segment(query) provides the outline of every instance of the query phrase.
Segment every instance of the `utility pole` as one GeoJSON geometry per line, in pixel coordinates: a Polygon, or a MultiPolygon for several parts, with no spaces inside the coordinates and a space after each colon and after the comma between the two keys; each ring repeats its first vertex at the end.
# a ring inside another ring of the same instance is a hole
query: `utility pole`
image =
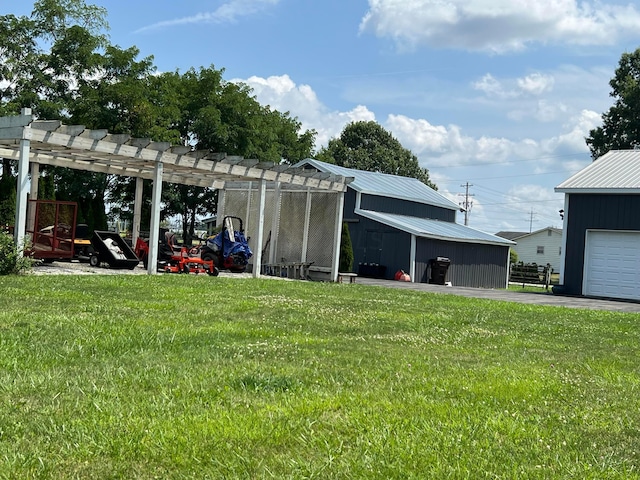
{"type": "Polygon", "coordinates": [[[530,228],[529,233],[533,232],[532,231],[532,229],[533,217],[536,212],[533,211],[533,209],[531,209],[530,214],[530,228]]]}
{"type": "Polygon", "coordinates": [[[473,205],[473,201],[469,198],[475,196],[469,193],[469,187],[471,187],[474,185],[467,182],[460,187],[465,187],[465,194],[458,194],[458,196],[464,196],[464,201],[458,204],[464,209],[465,218],[464,225],[468,227],[468,220],[469,214],[473,205]]]}

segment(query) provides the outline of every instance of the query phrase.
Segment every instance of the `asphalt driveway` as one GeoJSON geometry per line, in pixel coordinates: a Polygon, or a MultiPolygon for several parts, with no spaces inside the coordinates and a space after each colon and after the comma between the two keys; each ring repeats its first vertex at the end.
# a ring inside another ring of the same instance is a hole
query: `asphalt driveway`
{"type": "Polygon", "coordinates": [[[512,290],[471,288],[467,287],[451,287],[422,283],[414,283],[358,277],[357,283],[368,285],[373,285],[390,288],[400,288],[435,293],[461,296],[530,304],[557,306],[562,307],[640,313],[640,302],[579,297],[574,296],[556,295],[541,288],[540,293],[521,292],[512,290]]]}

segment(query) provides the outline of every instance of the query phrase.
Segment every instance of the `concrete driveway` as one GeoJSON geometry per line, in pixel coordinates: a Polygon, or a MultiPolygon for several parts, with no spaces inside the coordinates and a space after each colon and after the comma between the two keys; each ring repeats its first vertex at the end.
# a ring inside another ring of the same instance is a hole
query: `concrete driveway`
{"type": "Polygon", "coordinates": [[[604,310],[635,313],[640,313],[640,303],[627,301],[602,299],[557,295],[547,292],[541,287],[540,293],[521,292],[512,290],[471,288],[467,287],[451,287],[422,283],[414,283],[358,277],[356,283],[391,288],[397,288],[443,294],[456,295],[468,297],[531,304],[600,310],[604,310]]]}

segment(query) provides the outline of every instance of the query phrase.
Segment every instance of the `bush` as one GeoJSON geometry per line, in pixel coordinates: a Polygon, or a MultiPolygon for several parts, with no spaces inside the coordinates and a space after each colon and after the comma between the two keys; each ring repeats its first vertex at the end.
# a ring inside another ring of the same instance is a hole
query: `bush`
{"type": "Polygon", "coordinates": [[[354,257],[352,245],[349,230],[347,222],[343,223],[342,231],[340,248],[339,267],[339,272],[351,272],[353,265],[354,257]]]}
{"type": "Polygon", "coordinates": [[[19,248],[15,244],[12,236],[4,232],[0,232],[0,275],[18,274],[30,270],[33,264],[33,258],[22,256],[19,248]]]}

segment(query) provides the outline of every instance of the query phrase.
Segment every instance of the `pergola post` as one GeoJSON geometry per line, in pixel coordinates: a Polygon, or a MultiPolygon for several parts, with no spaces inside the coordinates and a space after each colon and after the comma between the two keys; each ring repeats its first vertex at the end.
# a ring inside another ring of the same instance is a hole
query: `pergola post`
{"type": "Polygon", "coordinates": [[[255,246],[253,269],[253,278],[258,278],[260,277],[262,261],[262,246],[264,235],[264,217],[265,209],[266,187],[266,183],[263,179],[259,184],[258,214],[258,219],[257,238],[255,246]]]}
{"type": "MultiPolygon", "coordinates": [[[[30,126],[27,125],[22,128],[22,137],[20,141],[19,152],[19,160],[16,199],[16,220],[14,228],[14,241],[17,246],[24,247],[24,242],[27,219],[28,187],[29,180],[28,175],[29,167],[30,145],[29,135],[30,126]]],[[[31,109],[25,108],[20,112],[24,116],[31,115],[31,109]]],[[[22,256],[22,248],[19,248],[20,253],[22,256]]]]}
{"type": "Polygon", "coordinates": [[[135,193],[134,200],[133,224],[132,227],[132,244],[135,250],[136,243],[140,235],[141,212],[142,208],[143,184],[143,179],[139,177],[136,177],[135,193]]]}
{"type": "Polygon", "coordinates": [[[274,209],[272,218],[272,222],[270,240],[269,263],[271,264],[276,263],[277,243],[278,233],[280,221],[281,193],[280,182],[276,182],[274,190],[274,209]]]}
{"type": "Polygon", "coordinates": [[[307,254],[309,235],[310,222],[310,218],[312,194],[310,189],[307,189],[306,196],[305,216],[304,223],[303,232],[302,249],[301,262],[306,262],[307,258],[307,254]]]}
{"type": "MultiPolygon", "coordinates": [[[[33,161],[30,166],[30,170],[31,182],[29,198],[31,200],[37,200],[38,196],[39,178],[39,164],[33,161]]],[[[27,231],[35,231],[35,219],[36,209],[32,203],[32,208],[27,207],[27,212],[28,216],[27,221],[27,231]]]]}
{"type": "Polygon", "coordinates": [[[334,229],[335,238],[334,239],[334,249],[331,274],[331,280],[335,282],[337,280],[339,269],[341,235],[343,218],[344,196],[344,192],[340,192],[337,196],[336,207],[336,213],[335,217],[336,221],[334,229]]]}
{"type": "Polygon", "coordinates": [[[416,283],[415,274],[416,276],[416,258],[417,240],[416,235],[411,234],[410,255],[410,271],[409,273],[412,283],[416,283]]]}
{"type": "Polygon", "coordinates": [[[216,216],[216,227],[222,226],[225,212],[225,189],[218,189],[218,202],[216,216]]]}
{"type": "Polygon", "coordinates": [[[152,201],[149,244],[148,265],[147,270],[148,274],[157,274],[157,269],[158,250],[159,240],[160,214],[160,205],[162,189],[163,167],[163,163],[159,160],[155,165],[152,190],[152,201]]]}

